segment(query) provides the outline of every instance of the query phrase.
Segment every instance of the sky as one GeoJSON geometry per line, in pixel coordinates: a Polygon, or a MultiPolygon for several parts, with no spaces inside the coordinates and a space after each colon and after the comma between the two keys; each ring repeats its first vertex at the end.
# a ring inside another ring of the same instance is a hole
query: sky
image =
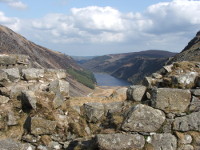
{"type": "Polygon", "coordinates": [[[117,53],[137,52],[140,51],[153,49],[162,50],[167,50],[173,52],[180,52],[195,35],[200,29],[200,0],[118,0],[0,0],[0,24],[8,27],[25,37],[27,39],[47,48],[73,56],[93,56],[117,53]]]}

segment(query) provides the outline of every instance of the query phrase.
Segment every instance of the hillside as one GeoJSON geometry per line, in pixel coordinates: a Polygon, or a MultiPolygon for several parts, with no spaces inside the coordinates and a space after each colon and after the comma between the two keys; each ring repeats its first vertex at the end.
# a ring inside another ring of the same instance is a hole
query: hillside
{"type": "MultiPolygon", "coordinates": [[[[46,68],[71,70],[72,69],[76,71],[82,72],[83,71],[84,72],[83,68],[80,67],[70,56],[51,50],[38,45],[30,41],[6,27],[0,25],[0,54],[17,54],[29,56],[30,59],[29,59],[33,67],[38,68],[46,68]]],[[[89,93],[86,91],[90,91],[90,89],[73,79],[73,74],[68,74],[67,79],[71,84],[72,87],[75,87],[70,89],[72,94],[73,92],[76,96],[78,94],[89,93]]],[[[82,77],[81,73],[78,75],[82,77]]]]}
{"type": "Polygon", "coordinates": [[[158,70],[163,66],[170,56],[171,57],[175,55],[176,54],[167,51],[155,50],[147,50],[149,51],[144,51],[138,52],[119,54],[115,54],[100,56],[96,57],[81,64],[81,66],[94,72],[105,72],[110,74],[115,77],[127,80],[130,82],[135,83],[140,83],[143,79],[144,77],[149,75],[158,70]]]}
{"type": "Polygon", "coordinates": [[[197,32],[196,36],[189,42],[187,46],[183,49],[181,53],[177,54],[169,63],[169,64],[173,62],[180,61],[199,61],[200,59],[200,31],[198,32],[197,32]]]}

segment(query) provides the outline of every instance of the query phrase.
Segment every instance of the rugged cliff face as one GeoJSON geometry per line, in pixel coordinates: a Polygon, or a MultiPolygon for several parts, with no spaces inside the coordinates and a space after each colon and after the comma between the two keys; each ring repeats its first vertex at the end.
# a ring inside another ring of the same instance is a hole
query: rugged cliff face
{"type": "Polygon", "coordinates": [[[182,52],[178,54],[171,60],[170,60],[168,64],[173,63],[171,62],[182,61],[199,61],[200,59],[200,31],[198,32],[197,32],[196,36],[193,38],[183,50],[182,52]]]}
{"type": "Polygon", "coordinates": [[[105,72],[110,74],[118,78],[124,79],[135,84],[139,83],[143,80],[145,76],[147,76],[160,69],[168,59],[168,58],[173,56],[176,54],[169,52],[165,51],[153,50],[148,50],[150,51],[145,51],[132,53],[118,54],[108,55],[96,57],[90,60],[86,61],[82,64],[81,65],[86,68],[94,72],[105,72]]]}

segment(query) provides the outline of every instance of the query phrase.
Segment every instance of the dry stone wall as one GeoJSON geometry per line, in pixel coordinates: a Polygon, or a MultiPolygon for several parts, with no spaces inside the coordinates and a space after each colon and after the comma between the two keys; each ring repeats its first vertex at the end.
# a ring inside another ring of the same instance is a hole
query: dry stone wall
{"type": "Polygon", "coordinates": [[[200,85],[199,87],[200,69],[197,62],[179,62],[170,66],[166,66],[160,71],[145,79],[144,85],[138,85],[130,86],[128,89],[118,90],[111,95],[106,103],[96,102],[76,106],[70,105],[69,96],[69,83],[65,81],[66,75],[64,70],[41,69],[29,68],[21,68],[14,65],[10,68],[5,67],[0,70],[0,149],[9,150],[69,150],[73,149],[94,150],[176,150],[200,150],[200,85]],[[122,101],[113,102],[111,98],[116,98],[117,96],[127,99],[122,101]],[[191,71],[196,73],[188,75],[191,71]]]}

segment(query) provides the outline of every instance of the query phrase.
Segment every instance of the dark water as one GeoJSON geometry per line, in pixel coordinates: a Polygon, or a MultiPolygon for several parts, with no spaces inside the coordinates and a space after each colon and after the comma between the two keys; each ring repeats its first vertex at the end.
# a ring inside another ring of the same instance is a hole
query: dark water
{"type": "Polygon", "coordinates": [[[108,74],[100,73],[94,73],[97,83],[98,86],[127,86],[132,84],[124,80],[118,79],[108,74]]]}

